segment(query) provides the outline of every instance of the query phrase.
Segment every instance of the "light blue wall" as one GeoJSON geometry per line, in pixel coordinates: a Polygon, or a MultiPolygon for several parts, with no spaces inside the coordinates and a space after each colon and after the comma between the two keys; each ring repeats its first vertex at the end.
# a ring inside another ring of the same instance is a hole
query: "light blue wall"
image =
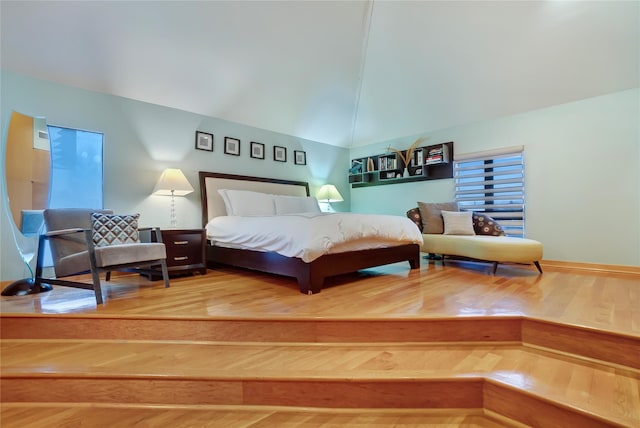
{"type": "MultiPolygon", "coordinates": [[[[447,201],[453,198],[453,179],[350,189],[347,183],[348,159],[383,152],[388,145],[401,149],[408,147],[418,136],[405,137],[348,150],[191,113],[37,80],[2,70],[1,79],[2,155],[7,122],[12,110],[35,116],[45,116],[53,124],[105,133],[105,206],[120,212],[140,212],[145,225],[168,226],[168,198],[149,195],[162,170],[167,167],[181,168],[197,192],[177,200],[179,227],[200,227],[198,171],[202,170],[309,181],[313,192],[326,182],[336,183],[346,202],[334,204],[336,210],[404,215],[418,201],[447,201]],[[196,129],[215,134],[215,148],[213,153],[193,149],[196,129]],[[223,154],[224,135],[242,140],[242,155],[238,157],[223,154]],[[251,140],[266,143],[266,160],[249,158],[248,147],[251,140]],[[289,161],[284,164],[272,161],[273,144],[287,147],[289,161]],[[308,166],[297,166],[292,163],[293,150],[306,150],[308,166]]],[[[525,145],[527,235],[544,243],[546,260],[554,260],[639,266],[640,259],[640,89],[634,89],[511,116],[422,134],[429,137],[425,144],[453,141],[458,154],[516,145],[525,145]]],[[[0,197],[0,280],[4,281],[28,276],[14,245],[4,197],[0,197]]],[[[4,166],[3,162],[0,167],[4,194],[4,166]]]]}
{"type": "MultiPolygon", "coordinates": [[[[527,237],[539,240],[544,244],[544,259],[551,260],[636,266],[640,264],[640,89],[633,89],[502,118],[421,134],[428,137],[425,145],[453,141],[455,153],[466,153],[524,144],[525,150],[526,222],[527,237]]],[[[351,211],[387,213],[402,215],[419,200],[437,202],[454,200],[454,180],[438,180],[351,189],[351,211]]],[[[350,158],[360,157],[383,152],[388,145],[401,149],[407,148],[418,135],[351,149],[350,158]]]]}
{"type": "MultiPolygon", "coordinates": [[[[196,191],[183,198],[176,198],[178,227],[201,227],[201,216],[198,171],[210,171],[305,181],[309,182],[312,195],[324,183],[334,183],[345,198],[345,202],[333,204],[337,211],[349,211],[349,191],[346,174],[349,163],[349,150],[192,113],[34,79],[2,69],[1,79],[2,155],[5,151],[4,138],[9,118],[13,110],[32,116],[45,116],[50,124],[104,133],[104,206],[119,212],[140,212],[142,225],[169,226],[169,198],[150,194],[163,169],[168,167],[181,168],[196,191]],[[213,153],[195,149],[195,130],[213,133],[215,137],[213,153]],[[241,156],[223,154],[224,136],[241,139],[241,156]],[[252,159],[249,155],[250,140],[266,144],[265,160],[252,159]],[[287,147],[287,163],[274,162],[272,152],[274,145],[287,147]],[[306,150],[307,166],[293,164],[293,150],[306,150]]],[[[28,276],[15,248],[11,231],[12,225],[6,211],[5,197],[0,199],[0,249],[0,280],[5,281],[28,276]]],[[[3,194],[6,188],[4,181],[4,161],[0,172],[3,194]]]]}

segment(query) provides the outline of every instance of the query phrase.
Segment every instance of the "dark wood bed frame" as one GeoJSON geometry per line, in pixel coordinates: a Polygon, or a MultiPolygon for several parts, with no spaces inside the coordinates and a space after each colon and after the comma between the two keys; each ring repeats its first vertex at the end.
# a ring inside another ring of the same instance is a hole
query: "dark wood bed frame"
{"type": "MultiPolygon", "coordinates": [[[[320,293],[326,277],[353,272],[366,268],[404,261],[408,261],[412,270],[420,267],[420,250],[418,244],[405,244],[397,246],[324,255],[309,263],[304,262],[298,258],[287,257],[273,252],[266,252],[227,248],[208,245],[206,251],[207,266],[212,268],[217,264],[223,264],[280,275],[293,277],[297,279],[300,291],[305,294],[320,293]]],[[[206,187],[205,183],[207,178],[222,178],[226,179],[275,183],[290,185],[304,186],[309,197],[309,183],[303,182],[208,172],[200,171],[199,177],[202,207],[202,221],[204,226],[209,221],[206,187]]]]}

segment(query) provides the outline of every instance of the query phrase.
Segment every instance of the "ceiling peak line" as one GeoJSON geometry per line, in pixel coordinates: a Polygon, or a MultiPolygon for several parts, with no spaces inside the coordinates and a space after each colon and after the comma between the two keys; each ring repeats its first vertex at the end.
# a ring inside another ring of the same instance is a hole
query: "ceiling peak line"
{"type": "Polygon", "coordinates": [[[356,126],[357,124],[360,100],[363,83],[363,79],[366,63],[369,40],[374,4],[374,0],[370,0],[365,11],[364,18],[362,48],[361,55],[360,68],[358,76],[358,82],[355,97],[355,103],[351,129],[351,133],[349,146],[353,148],[356,126]]]}

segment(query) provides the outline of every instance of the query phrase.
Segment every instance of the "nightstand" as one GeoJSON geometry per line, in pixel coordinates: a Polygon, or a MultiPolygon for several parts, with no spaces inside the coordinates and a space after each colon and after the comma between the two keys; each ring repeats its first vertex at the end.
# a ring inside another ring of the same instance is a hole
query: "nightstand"
{"type": "MultiPolygon", "coordinates": [[[[204,275],[207,271],[205,257],[205,250],[206,238],[204,229],[161,229],[162,240],[166,247],[168,272],[170,277],[186,274],[199,273],[204,275]]],[[[147,276],[153,280],[161,279],[162,275],[159,266],[139,272],[143,275],[147,276]]],[[[155,235],[152,234],[152,242],[155,242],[155,235]]]]}

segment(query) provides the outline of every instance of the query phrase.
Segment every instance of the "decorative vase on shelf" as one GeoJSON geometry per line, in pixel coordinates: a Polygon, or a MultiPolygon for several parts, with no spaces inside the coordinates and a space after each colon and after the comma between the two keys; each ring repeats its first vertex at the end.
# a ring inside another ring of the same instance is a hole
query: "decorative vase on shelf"
{"type": "MultiPolygon", "coordinates": [[[[408,166],[413,159],[413,154],[417,147],[426,137],[421,137],[416,140],[409,148],[403,151],[390,147],[386,150],[389,152],[393,152],[396,154],[396,158],[400,160],[404,166],[404,169],[401,177],[410,177],[408,170],[408,166]]],[[[399,172],[396,176],[400,176],[399,172]]]]}

